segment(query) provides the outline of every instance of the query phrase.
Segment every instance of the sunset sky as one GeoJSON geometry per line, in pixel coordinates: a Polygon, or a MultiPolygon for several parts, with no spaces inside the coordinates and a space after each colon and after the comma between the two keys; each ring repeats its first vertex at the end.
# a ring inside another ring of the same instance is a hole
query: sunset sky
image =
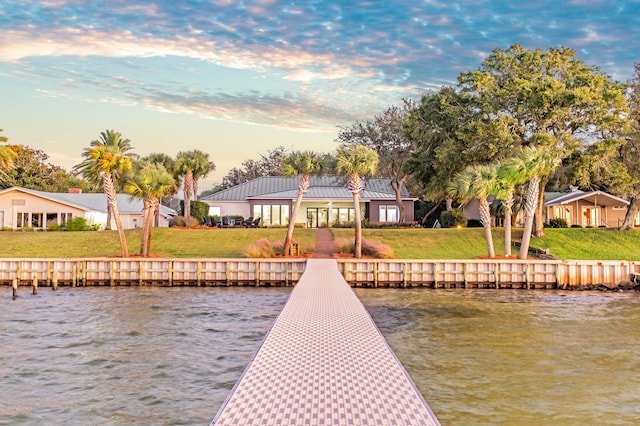
{"type": "Polygon", "coordinates": [[[588,0],[556,1],[447,0],[377,1],[177,0],[155,1],[119,0],[3,0],[0,4],[0,127],[10,142],[44,150],[50,157],[49,161],[68,170],[80,161],[82,150],[105,129],[113,129],[130,139],[138,155],[161,152],[174,156],[180,150],[199,149],[208,153],[218,168],[200,187],[206,189],[243,161],[277,147],[333,152],[339,127],[371,118],[391,105],[400,105],[402,97],[418,98],[430,90],[454,83],[459,73],[476,69],[492,50],[518,43],[530,49],[566,46],[575,49],[580,60],[596,66],[616,80],[627,81],[632,75],[634,62],[640,62],[640,1],[610,1],[588,0]]]}

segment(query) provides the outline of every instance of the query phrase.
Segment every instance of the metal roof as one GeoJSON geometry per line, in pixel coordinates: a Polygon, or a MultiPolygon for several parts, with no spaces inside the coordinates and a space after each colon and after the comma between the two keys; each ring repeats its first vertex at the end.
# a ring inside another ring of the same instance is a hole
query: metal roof
{"type": "MultiPolygon", "coordinates": [[[[201,198],[201,201],[245,201],[249,199],[293,199],[297,198],[299,178],[290,178],[275,176],[264,176],[201,198]]],[[[325,175],[321,176],[310,176],[310,187],[304,199],[352,199],[352,194],[347,188],[346,182],[343,178],[332,175],[325,175]]],[[[391,186],[389,179],[377,178],[365,179],[365,189],[361,194],[361,198],[370,200],[385,199],[395,199],[395,192],[391,186]]],[[[402,199],[414,199],[403,186],[402,199]]]]}
{"type": "Polygon", "coordinates": [[[548,193],[545,197],[545,204],[548,206],[553,206],[562,205],[581,200],[592,202],[594,205],[607,206],[629,205],[629,201],[623,199],[602,191],[591,191],[587,192],[579,190],[566,193],[548,193]]]}
{"type": "MultiPolygon", "coordinates": [[[[19,187],[13,187],[0,191],[0,194],[12,191],[19,191],[86,211],[93,211],[106,213],[107,200],[104,193],[60,193],[40,191],[19,187]]],[[[144,206],[142,200],[137,198],[132,199],[128,194],[117,194],[118,210],[122,213],[142,213],[144,206]]],[[[178,213],[173,209],[161,205],[160,209],[160,213],[166,216],[176,215],[178,213]]]]}

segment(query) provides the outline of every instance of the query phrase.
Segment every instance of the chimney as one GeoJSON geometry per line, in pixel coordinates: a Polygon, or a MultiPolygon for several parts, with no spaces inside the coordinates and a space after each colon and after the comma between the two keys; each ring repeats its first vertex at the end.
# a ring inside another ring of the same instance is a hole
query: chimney
{"type": "Polygon", "coordinates": [[[68,191],[68,193],[78,194],[82,193],[82,189],[80,188],[69,188],[68,191]]]}

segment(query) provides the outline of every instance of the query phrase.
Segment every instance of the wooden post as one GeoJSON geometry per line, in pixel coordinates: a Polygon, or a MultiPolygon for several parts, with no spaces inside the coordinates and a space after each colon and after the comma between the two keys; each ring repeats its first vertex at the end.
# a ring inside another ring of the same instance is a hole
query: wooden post
{"type": "Polygon", "coordinates": [[[468,267],[466,262],[464,262],[463,265],[463,284],[465,289],[467,288],[468,282],[467,273],[467,269],[468,267]]]}
{"type": "Polygon", "coordinates": [[[168,264],[168,284],[170,287],[173,286],[173,261],[169,261],[168,264]]]}
{"type": "Polygon", "coordinates": [[[494,274],[495,288],[498,289],[499,289],[499,265],[497,262],[493,264],[494,266],[494,274]]]}
{"type": "Polygon", "coordinates": [[[256,287],[258,287],[260,283],[260,268],[259,263],[257,260],[255,263],[255,283],[256,287]]]}
{"type": "Polygon", "coordinates": [[[143,262],[144,261],[140,260],[138,262],[139,269],[138,267],[138,272],[139,276],[138,278],[139,286],[144,286],[143,273],[143,262]]]}
{"type": "Polygon", "coordinates": [[[437,278],[438,270],[438,263],[433,262],[433,288],[437,288],[438,284],[438,276],[437,278]]]}
{"type": "Polygon", "coordinates": [[[18,297],[18,293],[17,288],[18,290],[18,282],[17,277],[14,277],[12,281],[12,289],[13,297],[14,299],[18,297]]]}
{"type": "Polygon", "coordinates": [[[58,271],[53,271],[52,283],[52,287],[54,291],[57,290],[58,286],[58,275],[59,275],[58,271]]]}
{"type": "Polygon", "coordinates": [[[196,268],[196,286],[201,286],[201,262],[199,261],[197,261],[196,268]]]}
{"type": "Polygon", "coordinates": [[[231,285],[231,273],[230,269],[231,269],[229,260],[228,262],[227,260],[226,265],[225,273],[226,279],[226,285],[229,286],[231,285]]]}
{"type": "Polygon", "coordinates": [[[52,265],[51,261],[48,261],[47,264],[47,271],[46,280],[49,284],[53,285],[52,282],[52,265]]]}
{"type": "Polygon", "coordinates": [[[377,262],[373,262],[373,272],[374,288],[377,288],[378,286],[378,264],[377,262]]]}
{"type": "Polygon", "coordinates": [[[109,264],[109,282],[110,286],[114,286],[115,285],[115,281],[114,278],[115,272],[114,261],[110,261],[109,264]]]}
{"type": "Polygon", "coordinates": [[[531,285],[530,279],[529,264],[524,263],[526,264],[523,264],[524,270],[525,279],[526,285],[526,289],[530,291],[531,285]]]}
{"type": "Polygon", "coordinates": [[[78,264],[76,263],[75,262],[72,266],[72,287],[76,287],[77,275],[77,270],[78,264]]]}
{"type": "Polygon", "coordinates": [[[403,262],[402,271],[402,282],[403,288],[406,288],[407,286],[407,267],[407,262],[403,262]]]}
{"type": "Polygon", "coordinates": [[[33,294],[36,295],[38,294],[38,280],[37,275],[34,275],[33,278],[32,287],[33,285],[33,294]]]}
{"type": "Polygon", "coordinates": [[[289,285],[289,261],[285,262],[284,278],[285,286],[288,287],[289,285]]]}

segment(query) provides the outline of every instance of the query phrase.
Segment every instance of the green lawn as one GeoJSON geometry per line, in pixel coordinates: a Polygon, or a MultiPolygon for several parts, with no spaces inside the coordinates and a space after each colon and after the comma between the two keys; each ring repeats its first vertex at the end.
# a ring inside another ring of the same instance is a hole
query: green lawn
{"type": "MultiPolygon", "coordinates": [[[[244,246],[263,238],[275,243],[284,240],[286,229],[220,229],[216,228],[202,229],[154,228],[151,251],[154,256],[182,258],[198,257],[215,258],[241,258],[244,246]]],[[[411,229],[363,229],[363,237],[392,246],[396,258],[415,259],[470,259],[485,255],[487,251],[483,230],[479,228],[449,229],[433,229],[415,228],[411,229]]],[[[0,257],[38,258],[119,256],[120,252],[117,233],[113,231],[95,232],[0,232],[0,257]]],[[[571,228],[567,229],[545,229],[546,238],[532,240],[532,247],[547,249],[556,257],[566,259],[603,260],[629,260],[640,261],[640,229],[628,232],[606,229],[591,229],[571,228]]],[[[312,229],[295,229],[294,237],[306,251],[312,251],[315,244],[315,235],[312,229]]],[[[141,230],[126,231],[130,254],[135,254],[139,251],[141,230]]],[[[503,254],[503,237],[501,228],[493,232],[496,254],[503,254]]],[[[354,229],[331,229],[336,238],[353,239],[354,229]]],[[[518,235],[522,230],[516,230],[513,234],[518,235]]]]}

